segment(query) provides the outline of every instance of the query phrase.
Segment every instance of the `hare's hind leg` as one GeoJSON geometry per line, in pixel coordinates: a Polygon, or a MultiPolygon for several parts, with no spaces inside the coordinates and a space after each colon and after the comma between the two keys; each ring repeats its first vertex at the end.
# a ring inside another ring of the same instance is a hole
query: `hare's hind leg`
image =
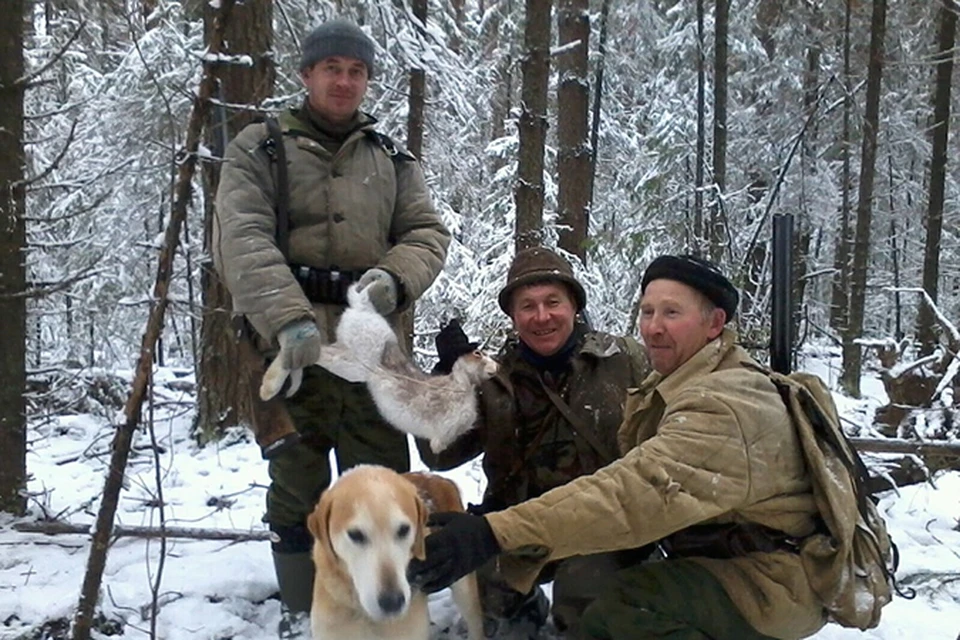
{"type": "MultiPolygon", "coordinates": [[[[268,401],[277,395],[280,391],[290,372],[281,366],[280,357],[274,359],[263,375],[259,391],[260,398],[264,401],[268,401]]],[[[300,380],[296,380],[298,387],[300,380]]]]}
{"type": "Polygon", "coordinates": [[[476,574],[472,572],[451,585],[452,597],[467,626],[469,640],[483,640],[484,636],[482,610],[476,574]]]}

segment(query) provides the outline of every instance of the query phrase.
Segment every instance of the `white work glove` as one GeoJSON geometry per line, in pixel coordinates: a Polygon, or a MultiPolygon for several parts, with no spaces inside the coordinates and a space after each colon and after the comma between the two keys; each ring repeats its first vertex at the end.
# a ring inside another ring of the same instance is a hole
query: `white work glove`
{"type": "Polygon", "coordinates": [[[398,283],[392,275],[380,268],[371,268],[362,275],[357,284],[359,292],[368,289],[368,296],[376,311],[381,315],[385,316],[391,313],[396,309],[398,301],[398,283]]]}
{"type": "Polygon", "coordinates": [[[295,370],[316,364],[320,357],[322,343],[319,331],[314,321],[306,319],[292,322],[287,324],[278,332],[277,337],[280,347],[280,351],[277,357],[285,370],[295,370]]]}

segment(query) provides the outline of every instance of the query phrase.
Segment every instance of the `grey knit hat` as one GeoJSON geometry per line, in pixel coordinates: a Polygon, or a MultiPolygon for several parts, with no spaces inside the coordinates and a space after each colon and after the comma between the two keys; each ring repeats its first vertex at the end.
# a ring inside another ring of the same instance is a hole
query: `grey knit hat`
{"type": "Polygon", "coordinates": [[[333,56],[338,56],[354,58],[363,62],[367,68],[368,77],[372,77],[374,73],[374,61],[375,49],[373,41],[354,23],[344,19],[333,19],[322,24],[313,30],[303,42],[300,66],[301,71],[310,67],[323,59],[333,56]]]}

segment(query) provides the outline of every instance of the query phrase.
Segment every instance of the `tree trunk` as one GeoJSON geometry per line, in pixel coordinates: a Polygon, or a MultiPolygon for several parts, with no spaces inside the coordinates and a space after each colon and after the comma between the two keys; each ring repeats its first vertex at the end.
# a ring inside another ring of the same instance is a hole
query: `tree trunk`
{"type": "Polygon", "coordinates": [[[840,382],[849,396],[860,398],[860,381],[862,366],[861,346],[854,341],[862,335],[864,318],[868,263],[870,250],[870,237],[879,117],[880,96],[883,67],[886,12],[886,0],[874,0],[872,16],[867,84],[856,224],[853,246],[853,262],[851,276],[849,311],[849,320],[843,334],[843,358],[840,382]]]}
{"type": "Polygon", "coordinates": [[[518,180],[515,190],[516,220],[515,246],[517,250],[542,244],[542,219],[544,200],[544,186],[543,177],[545,142],[547,127],[547,96],[549,73],[549,58],[552,0],[526,0],[524,45],[525,49],[521,65],[522,69],[521,110],[519,124],[518,180]]]}
{"type": "Polygon", "coordinates": [[[589,18],[589,5],[587,0],[560,0],[558,11],[558,26],[559,46],[571,45],[558,59],[559,84],[558,97],[558,129],[559,149],[558,170],[559,188],[558,199],[559,221],[562,226],[559,232],[559,246],[585,262],[589,219],[591,151],[587,119],[589,100],[588,60],[590,27],[589,18]]]}
{"type": "MultiPolygon", "coordinates": [[[[425,122],[426,75],[424,69],[410,69],[408,100],[407,136],[407,148],[417,159],[422,159],[425,122]]],[[[399,321],[399,329],[408,353],[413,353],[413,345],[415,329],[415,312],[416,303],[412,303],[401,315],[399,321]]],[[[412,13],[424,26],[427,22],[427,0],[412,0],[412,13]]],[[[459,7],[455,6],[455,10],[462,21],[462,3],[459,7]]]]}
{"type": "Polygon", "coordinates": [[[695,255],[704,255],[707,244],[704,227],[703,204],[704,169],[706,165],[705,150],[706,141],[705,124],[706,116],[705,87],[706,65],[704,27],[704,0],[696,0],[697,35],[697,66],[696,119],[696,142],[694,180],[693,251],[695,255]]]}
{"type": "Polygon", "coordinates": [[[711,212],[709,233],[710,257],[715,263],[720,261],[723,249],[726,244],[726,230],[724,222],[723,201],[725,193],[726,166],[727,118],[728,56],[728,42],[729,0],[716,0],[715,15],[714,103],[713,148],[713,178],[715,193],[715,200],[711,212]]]}
{"type": "Polygon", "coordinates": [[[902,284],[900,263],[901,259],[900,254],[901,250],[898,241],[898,232],[895,215],[893,165],[892,154],[888,154],[888,180],[889,186],[888,191],[890,220],[889,221],[889,237],[893,283],[894,289],[894,311],[892,320],[893,324],[892,330],[895,340],[899,341],[903,338],[901,293],[899,290],[902,284]]]}
{"type": "Polygon", "coordinates": [[[588,208],[593,210],[594,190],[599,154],[599,136],[606,56],[606,46],[608,31],[608,21],[610,4],[611,0],[602,0],[599,31],[599,39],[596,66],[593,100],[591,111],[590,136],[591,155],[589,168],[590,172],[589,199],[588,208]]]}
{"type": "MultiPolygon", "coordinates": [[[[464,27],[464,8],[465,0],[451,0],[451,7],[453,11],[454,30],[449,42],[449,46],[452,51],[459,54],[462,46],[461,37],[464,27]]],[[[415,15],[419,15],[417,7],[421,4],[423,5],[422,11],[424,18],[422,23],[426,24],[425,18],[427,11],[426,0],[414,0],[414,6],[413,10],[415,15]]],[[[483,11],[481,7],[479,14],[483,16],[483,11]]]]}
{"type": "MultiPolygon", "coordinates": [[[[948,143],[953,56],[957,19],[953,0],[943,0],[939,11],[940,27],[938,37],[938,53],[936,57],[936,82],[933,93],[934,121],[931,128],[932,150],[928,204],[925,220],[926,232],[922,280],[922,285],[935,304],[938,298],[940,244],[942,231],[948,143]]],[[[928,305],[921,305],[918,313],[917,330],[921,356],[932,353],[937,343],[937,336],[934,330],[934,319],[928,305]]]]}
{"type": "Polygon", "coordinates": [[[0,29],[0,149],[5,150],[0,156],[0,315],[3,319],[5,329],[0,332],[0,511],[22,514],[26,506],[24,491],[26,487],[26,432],[24,395],[26,384],[26,275],[24,255],[26,248],[24,174],[24,87],[21,81],[24,73],[23,39],[25,0],[9,0],[0,29]]]}
{"type": "MultiPolygon", "coordinates": [[[[804,135],[802,160],[807,168],[806,174],[815,182],[818,178],[817,158],[818,154],[818,125],[814,115],[820,104],[820,71],[822,27],[822,17],[818,6],[811,6],[811,14],[806,31],[809,43],[806,54],[806,69],[803,80],[804,96],[804,117],[810,122],[810,126],[804,135]]],[[[813,230],[813,226],[805,201],[798,217],[797,232],[794,237],[793,260],[793,285],[792,334],[794,341],[798,341],[801,335],[802,310],[808,281],[807,276],[813,230]]],[[[795,348],[791,353],[796,356],[795,348]]]]}
{"type": "MultiPolygon", "coordinates": [[[[232,320],[232,303],[229,294],[214,270],[212,261],[207,261],[200,270],[203,300],[196,427],[202,443],[217,438],[224,427],[243,423],[250,424],[252,410],[248,393],[250,371],[240,353],[232,320]]],[[[219,65],[215,71],[219,86],[219,101],[230,104],[248,104],[250,109],[232,110],[215,106],[207,123],[207,145],[221,158],[227,141],[258,116],[256,110],[264,99],[272,94],[275,72],[272,60],[272,0],[247,0],[235,5],[224,36],[226,55],[248,55],[255,63],[251,66],[236,64],[219,65]]],[[[213,197],[219,183],[219,163],[212,162],[202,165],[205,191],[204,244],[206,256],[212,256],[213,197]]],[[[209,40],[217,10],[205,2],[205,31],[209,40]]]]}
{"type": "Polygon", "coordinates": [[[852,0],[846,0],[843,37],[844,97],[841,150],[842,156],[841,184],[842,196],[834,259],[834,272],[831,284],[830,325],[833,330],[842,335],[847,324],[848,312],[848,294],[851,265],[850,261],[851,247],[850,220],[851,206],[852,176],[850,159],[851,139],[851,114],[853,106],[853,86],[850,62],[851,45],[850,40],[850,25],[852,9],[852,0]]]}
{"type": "MultiPolygon", "coordinates": [[[[497,5],[484,29],[484,57],[492,60],[492,89],[490,93],[490,108],[489,141],[497,140],[505,136],[505,123],[510,112],[513,89],[513,77],[514,39],[516,35],[511,27],[512,0],[500,0],[497,5]]],[[[488,170],[491,176],[501,169],[507,161],[499,155],[495,155],[491,160],[488,170]]]]}
{"type": "MultiPolygon", "coordinates": [[[[424,70],[417,68],[410,71],[408,102],[407,135],[407,149],[418,158],[422,157],[424,126],[424,107],[425,103],[426,79],[424,70]]],[[[427,0],[412,0],[412,10],[414,15],[422,24],[426,25],[427,17],[427,0]]]]}

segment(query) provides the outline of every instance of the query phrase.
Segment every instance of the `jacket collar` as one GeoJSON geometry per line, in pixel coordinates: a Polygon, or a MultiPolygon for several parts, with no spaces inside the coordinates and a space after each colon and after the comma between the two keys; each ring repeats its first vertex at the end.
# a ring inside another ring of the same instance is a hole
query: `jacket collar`
{"type": "MultiPolygon", "coordinates": [[[[299,108],[295,108],[282,112],[279,118],[281,129],[285,134],[304,136],[322,144],[335,138],[330,133],[319,129],[307,115],[309,108],[305,103],[299,108]]],[[[349,139],[358,135],[358,132],[373,128],[377,122],[376,118],[362,111],[358,111],[353,122],[351,131],[344,136],[341,142],[345,142],[349,139]]]]}
{"type": "Polygon", "coordinates": [[[651,374],[641,387],[648,390],[653,386],[666,403],[670,403],[674,396],[694,381],[718,369],[722,361],[736,348],[737,334],[733,329],[725,328],[720,336],[708,343],[692,357],[669,375],[664,377],[657,373],[651,374]]]}
{"type": "MultiPolygon", "coordinates": [[[[575,329],[575,334],[579,334],[577,343],[570,355],[571,364],[584,357],[598,359],[603,359],[611,357],[622,351],[615,337],[604,333],[599,333],[590,329],[585,325],[578,325],[580,330],[575,329]]],[[[496,358],[502,365],[493,379],[512,395],[512,385],[509,379],[509,372],[521,369],[532,372],[536,372],[535,368],[520,356],[521,345],[514,334],[504,345],[496,358]]]]}

